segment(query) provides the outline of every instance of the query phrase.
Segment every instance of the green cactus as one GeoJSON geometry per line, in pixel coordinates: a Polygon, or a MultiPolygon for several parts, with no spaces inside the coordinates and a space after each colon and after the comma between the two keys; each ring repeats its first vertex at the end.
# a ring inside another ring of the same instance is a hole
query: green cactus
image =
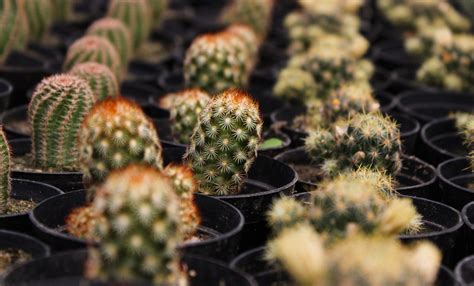
{"type": "Polygon", "coordinates": [[[161,155],[162,149],[155,129],[153,124],[145,115],[139,106],[125,98],[119,97],[113,98],[109,97],[94,106],[84,120],[79,135],[79,155],[81,166],[84,176],[85,185],[89,187],[87,190],[89,200],[94,199],[96,186],[100,185],[106,178],[110,171],[122,168],[133,163],[147,165],[162,169],[162,159],[161,155]]]}
{"type": "Polygon", "coordinates": [[[199,191],[208,194],[222,195],[235,194],[239,192],[242,183],[255,158],[261,140],[262,124],[258,106],[248,94],[240,90],[230,89],[212,98],[204,110],[200,113],[199,122],[192,136],[185,158],[190,164],[200,186],[199,191]]]}
{"type": "Polygon", "coordinates": [[[271,208],[267,213],[267,220],[272,229],[273,233],[277,234],[284,230],[288,228],[292,228],[308,220],[307,209],[303,204],[297,201],[291,197],[283,197],[274,201],[271,208]]]}
{"type": "Polygon", "coordinates": [[[94,95],[96,100],[102,100],[109,96],[114,97],[119,95],[119,87],[117,79],[113,72],[105,65],[93,62],[86,62],[75,65],[71,70],[70,74],[80,77],[88,83],[94,95]]]}
{"type": "Polygon", "coordinates": [[[277,81],[273,89],[273,93],[277,96],[285,99],[291,102],[299,104],[303,104],[312,99],[315,98],[318,91],[318,87],[311,73],[308,72],[299,68],[292,67],[288,67],[280,71],[277,81]]]}
{"type": "Polygon", "coordinates": [[[32,152],[36,166],[44,170],[75,170],[77,166],[78,151],[77,150],[77,137],[82,120],[94,103],[94,96],[87,82],[76,76],[64,74],[59,74],[43,79],[39,85],[35,88],[29,105],[28,114],[29,121],[32,128],[32,152]]]}
{"type": "Polygon", "coordinates": [[[157,27],[160,25],[163,19],[163,16],[165,12],[169,5],[169,0],[148,0],[149,6],[151,7],[152,13],[152,18],[154,26],[157,27]]]}
{"type": "Polygon", "coordinates": [[[73,7],[74,1],[68,0],[51,0],[51,1],[53,8],[53,12],[54,18],[58,21],[64,22],[70,19],[73,13],[73,7]]]}
{"type": "Polygon", "coordinates": [[[30,37],[35,41],[39,41],[43,39],[44,35],[48,32],[50,24],[52,23],[53,17],[53,8],[50,0],[26,0],[25,5],[26,17],[28,22],[29,32],[30,37]]]}
{"type": "Polygon", "coordinates": [[[138,50],[141,45],[147,40],[152,28],[152,11],[148,0],[111,0],[108,9],[107,16],[120,20],[128,27],[132,37],[132,41],[134,50],[138,50]]]}
{"type": "Polygon", "coordinates": [[[122,79],[124,70],[119,54],[113,45],[106,39],[98,36],[88,35],[76,40],[69,48],[62,68],[66,71],[71,70],[75,65],[86,62],[95,62],[103,64],[110,68],[110,69],[115,75],[118,80],[122,79]]]}
{"type": "Polygon", "coordinates": [[[171,182],[164,174],[152,167],[136,165],[131,165],[126,168],[112,172],[100,189],[92,205],[93,210],[103,217],[103,221],[95,227],[100,243],[99,249],[90,247],[88,260],[86,266],[86,278],[113,281],[127,281],[148,282],[157,285],[179,285],[178,280],[185,279],[180,271],[179,262],[180,256],[176,248],[183,240],[181,232],[179,209],[179,198],[175,193],[171,182]]]}
{"type": "Polygon", "coordinates": [[[0,64],[3,63],[11,51],[16,48],[23,48],[26,43],[28,28],[25,24],[26,19],[24,5],[24,0],[0,0],[0,28],[0,64]]]}
{"type": "Polygon", "coordinates": [[[4,214],[6,212],[9,198],[10,198],[11,186],[11,179],[10,175],[11,169],[11,155],[10,148],[2,127],[0,127],[0,214],[4,214]]]}
{"type": "Polygon", "coordinates": [[[336,175],[346,170],[355,170],[361,167],[364,167],[385,172],[389,175],[394,175],[400,170],[401,166],[400,154],[401,148],[400,133],[395,122],[377,112],[365,114],[357,114],[348,121],[331,127],[330,130],[320,129],[314,131],[310,131],[305,143],[305,149],[317,165],[324,173],[330,176],[336,175]]]}
{"type": "Polygon", "coordinates": [[[86,33],[88,35],[94,35],[104,37],[110,41],[114,46],[119,54],[123,67],[127,66],[129,61],[131,58],[133,53],[132,38],[130,32],[125,24],[119,20],[112,18],[102,18],[102,19],[95,21],[88,29],[86,33]]]}

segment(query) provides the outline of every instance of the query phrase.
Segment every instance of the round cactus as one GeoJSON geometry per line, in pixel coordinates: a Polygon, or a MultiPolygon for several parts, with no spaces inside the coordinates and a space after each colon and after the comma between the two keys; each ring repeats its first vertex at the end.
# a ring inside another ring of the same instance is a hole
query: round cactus
{"type": "Polygon", "coordinates": [[[261,140],[262,122],[259,112],[258,104],[246,93],[235,89],[230,89],[212,98],[204,110],[200,113],[199,122],[192,136],[185,158],[190,164],[200,186],[199,191],[209,194],[220,195],[234,194],[240,192],[240,186],[256,156],[257,150],[261,140]]]}
{"type": "Polygon", "coordinates": [[[298,225],[307,221],[307,210],[304,205],[297,201],[291,197],[283,197],[273,202],[271,209],[267,212],[267,220],[272,229],[273,233],[278,234],[283,230],[288,228],[292,228],[298,225]]]}
{"type": "Polygon", "coordinates": [[[457,113],[450,115],[450,117],[454,118],[455,122],[455,125],[459,133],[463,136],[466,147],[467,146],[470,148],[474,148],[474,113],[457,112],[457,113]]]}
{"type": "Polygon", "coordinates": [[[245,49],[249,53],[245,56],[248,62],[247,73],[251,73],[257,61],[259,44],[257,37],[253,30],[249,26],[239,24],[235,24],[226,29],[226,32],[234,35],[238,38],[244,43],[245,49]]]}
{"type": "Polygon", "coordinates": [[[151,31],[152,13],[148,0],[111,0],[108,9],[108,16],[122,21],[129,29],[132,39],[134,49],[137,50],[147,39],[151,31]]]}
{"type": "Polygon", "coordinates": [[[114,73],[118,80],[122,79],[123,71],[123,67],[118,53],[114,46],[106,39],[98,36],[88,35],[90,36],[85,36],[77,40],[69,47],[64,63],[63,67],[65,71],[71,70],[75,65],[86,62],[95,62],[103,64],[110,68],[110,70],[114,73]]]}
{"type": "Polygon", "coordinates": [[[114,97],[119,95],[119,86],[116,78],[112,71],[105,65],[93,62],[87,62],[76,65],[71,69],[70,74],[77,76],[85,80],[89,85],[94,95],[96,100],[102,100],[109,96],[114,97]]]}
{"type": "Polygon", "coordinates": [[[162,149],[153,123],[147,118],[139,106],[121,97],[113,98],[109,97],[95,105],[83,121],[79,136],[79,156],[82,170],[84,174],[84,181],[88,189],[88,199],[91,200],[95,197],[95,187],[103,182],[106,178],[110,171],[122,168],[132,163],[148,165],[158,168],[162,168],[162,159],[161,155],[162,149]]]}
{"type": "Polygon", "coordinates": [[[53,17],[53,8],[50,0],[26,0],[25,5],[26,17],[28,22],[29,32],[30,37],[35,41],[39,41],[43,39],[44,35],[48,32],[50,24],[52,23],[53,17]]]}
{"type": "Polygon", "coordinates": [[[120,56],[121,60],[123,66],[127,66],[130,59],[131,59],[133,52],[132,40],[130,32],[123,22],[119,20],[112,18],[102,18],[102,19],[95,21],[88,29],[86,33],[88,35],[94,35],[104,37],[106,38],[113,44],[120,56]]]}
{"type": "Polygon", "coordinates": [[[154,168],[140,165],[131,165],[124,169],[112,172],[100,189],[92,205],[93,211],[104,218],[103,222],[97,225],[96,232],[100,242],[99,250],[91,247],[86,267],[86,274],[88,278],[112,281],[129,281],[148,282],[161,285],[175,285],[181,277],[179,266],[179,255],[175,247],[183,241],[180,228],[179,199],[175,193],[170,179],[154,168]]]}
{"type": "Polygon", "coordinates": [[[5,135],[2,128],[0,126],[0,214],[4,214],[7,209],[7,206],[10,195],[11,187],[11,179],[10,175],[11,169],[11,154],[9,145],[5,135]]]}
{"type": "Polygon", "coordinates": [[[77,147],[77,137],[82,120],[94,103],[94,96],[87,82],[76,76],[64,74],[60,74],[43,79],[39,85],[34,90],[28,111],[28,115],[29,121],[32,127],[32,152],[36,166],[44,170],[75,170],[77,167],[78,152],[77,147]]]}
{"type": "Polygon", "coordinates": [[[166,10],[167,9],[169,4],[169,0],[148,0],[149,6],[151,7],[152,13],[152,17],[153,23],[155,27],[159,26],[163,19],[163,15],[166,10]]]}
{"type": "Polygon", "coordinates": [[[303,104],[309,100],[315,98],[318,91],[318,87],[311,73],[298,68],[290,67],[284,69],[280,72],[276,83],[273,89],[274,94],[287,100],[299,104],[303,104]]]}
{"type": "Polygon", "coordinates": [[[87,205],[81,207],[75,208],[66,218],[66,231],[70,234],[76,237],[88,240],[98,240],[94,232],[94,231],[98,223],[102,223],[101,218],[94,210],[91,205],[87,205]]]}
{"type": "Polygon", "coordinates": [[[2,26],[0,40],[0,63],[3,63],[13,48],[21,49],[25,46],[28,36],[28,26],[26,23],[26,18],[24,4],[24,0],[3,0],[0,4],[0,28],[2,26]]]}

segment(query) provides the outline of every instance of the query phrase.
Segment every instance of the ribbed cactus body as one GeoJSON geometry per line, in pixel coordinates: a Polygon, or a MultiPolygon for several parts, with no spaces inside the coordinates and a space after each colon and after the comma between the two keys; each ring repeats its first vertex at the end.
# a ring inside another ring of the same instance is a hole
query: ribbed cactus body
{"type": "Polygon", "coordinates": [[[7,204],[10,196],[11,186],[11,180],[10,173],[11,167],[10,148],[7,140],[2,128],[0,126],[0,214],[4,214],[7,208],[7,204]]]}
{"type": "Polygon", "coordinates": [[[53,6],[53,12],[54,18],[58,21],[66,21],[71,18],[71,17],[73,13],[73,5],[74,1],[70,0],[51,0],[51,2],[53,6]]]}
{"type": "Polygon", "coordinates": [[[133,46],[131,34],[128,28],[122,21],[112,18],[104,18],[94,22],[87,30],[86,34],[90,35],[94,35],[103,37],[109,40],[113,44],[120,56],[121,60],[123,66],[126,67],[133,54],[133,46]]]}
{"type": "Polygon", "coordinates": [[[316,98],[318,90],[318,86],[313,78],[312,74],[299,68],[288,67],[284,69],[279,73],[277,81],[273,89],[274,94],[277,96],[298,104],[303,104],[309,100],[316,98]]]}
{"type": "Polygon", "coordinates": [[[64,169],[68,170],[76,168],[78,155],[77,148],[77,137],[82,120],[94,103],[94,96],[87,82],[78,77],[71,75],[62,74],[45,78],[35,89],[28,110],[28,118],[33,130],[32,135],[32,152],[34,157],[35,165],[40,168],[47,170],[52,169],[64,169]]]}
{"type": "Polygon", "coordinates": [[[84,181],[87,186],[91,186],[88,190],[88,199],[94,199],[95,186],[100,185],[106,178],[110,171],[122,168],[132,163],[148,165],[158,168],[162,168],[161,146],[155,129],[152,122],[147,118],[139,106],[121,97],[113,98],[109,97],[95,105],[83,121],[79,136],[79,156],[82,170],[84,174],[84,181]]]}
{"type": "Polygon", "coordinates": [[[147,39],[151,31],[152,13],[151,7],[149,5],[148,0],[112,0],[109,5],[107,15],[110,17],[120,20],[128,27],[132,37],[132,41],[134,49],[137,50],[147,39]]]}
{"type": "Polygon", "coordinates": [[[95,97],[96,101],[105,99],[105,98],[110,96],[115,97],[119,95],[119,85],[115,75],[108,67],[102,64],[97,63],[93,62],[87,62],[76,65],[71,69],[70,74],[80,77],[88,83],[95,97]]]}
{"type": "Polygon", "coordinates": [[[169,3],[168,4],[169,0],[148,0],[149,5],[152,11],[152,21],[154,26],[157,27],[162,22],[164,13],[168,7],[169,3]]]}
{"type": "Polygon", "coordinates": [[[102,37],[90,35],[89,36],[85,36],[75,41],[69,48],[63,65],[63,70],[68,71],[78,64],[88,62],[95,62],[103,64],[110,68],[110,69],[119,80],[122,78],[124,69],[121,62],[120,57],[117,51],[110,41],[102,37]]]}
{"type": "Polygon", "coordinates": [[[28,37],[28,25],[25,25],[26,19],[24,5],[24,0],[0,0],[0,25],[1,29],[0,38],[0,63],[2,63],[8,56],[12,49],[17,48],[23,48],[28,37]]]}
{"type": "Polygon", "coordinates": [[[25,3],[26,17],[28,22],[29,32],[30,38],[36,41],[42,40],[44,36],[48,31],[53,19],[53,8],[50,0],[26,0],[25,3]]]}
{"type": "Polygon", "coordinates": [[[163,174],[154,168],[144,166],[132,165],[124,169],[112,172],[98,192],[92,206],[94,211],[104,217],[104,221],[97,225],[96,232],[100,242],[99,249],[90,248],[86,271],[86,276],[89,278],[123,282],[127,281],[148,282],[158,285],[176,285],[180,275],[179,271],[179,255],[176,250],[176,246],[183,241],[180,228],[179,199],[175,193],[171,181],[163,174]]]}
{"type": "Polygon", "coordinates": [[[192,136],[185,158],[191,165],[196,178],[200,186],[199,190],[204,193],[219,195],[225,195],[238,193],[241,185],[254,159],[261,140],[262,122],[257,104],[244,92],[234,89],[230,89],[214,97],[200,114],[199,122],[192,136]]]}

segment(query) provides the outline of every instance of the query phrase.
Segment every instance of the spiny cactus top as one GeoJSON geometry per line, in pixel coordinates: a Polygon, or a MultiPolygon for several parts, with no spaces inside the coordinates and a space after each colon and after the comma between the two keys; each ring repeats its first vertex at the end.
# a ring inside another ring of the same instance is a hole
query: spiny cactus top
{"type": "Polygon", "coordinates": [[[317,165],[322,171],[328,175],[335,175],[347,170],[355,170],[361,167],[365,167],[377,170],[384,171],[389,175],[394,175],[400,170],[401,166],[400,154],[401,150],[400,132],[395,123],[391,119],[376,112],[377,113],[357,114],[346,123],[335,125],[330,130],[320,129],[311,131],[306,139],[305,146],[306,150],[317,165]]]}
{"type": "Polygon", "coordinates": [[[274,94],[287,100],[291,102],[302,104],[313,98],[315,98],[318,91],[318,87],[311,73],[310,73],[299,68],[291,67],[287,67],[280,72],[276,83],[273,89],[274,94]]]}
{"type": "Polygon", "coordinates": [[[87,82],[77,76],[65,74],[60,74],[43,79],[39,85],[35,88],[28,110],[28,115],[29,121],[32,127],[32,151],[36,166],[45,170],[76,170],[78,161],[77,138],[82,120],[94,103],[94,95],[87,82]]]}
{"type": "Polygon", "coordinates": [[[29,34],[32,39],[39,42],[48,31],[53,19],[53,8],[52,4],[50,0],[25,0],[25,9],[28,22],[29,30],[29,34]]]}
{"type": "Polygon", "coordinates": [[[126,281],[149,282],[161,285],[178,285],[176,280],[180,278],[179,255],[175,247],[183,241],[180,228],[179,199],[175,193],[170,179],[159,171],[152,167],[136,165],[131,165],[124,169],[112,172],[98,192],[92,206],[94,211],[104,217],[104,221],[97,225],[96,232],[100,242],[100,249],[90,248],[86,269],[86,277],[114,281],[126,281]]]}
{"type": "Polygon", "coordinates": [[[17,43],[21,40],[22,45],[26,43],[26,39],[28,35],[23,35],[25,31],[24,29],[26,26],[26,32],[28,32],[27,24],[25,26],[25,20],[26,18],[24,6],[24,0],[2,0],[0,3],[0,27],[2,27],[0,37],[0,64],[3,63],[13,48],[17,48],[17,43]],[[25,41],[22,40],[18,38],[25,38],[25,41]]]}
{"type": "Polygon", "coordinates": [[[7,209],[7,206],[10,195],[11,185],[11,180],[10,173],[11,167],[10,148],[2,127],[0,125],[0,214],[4,214],[7,209]]]}
{"type": "Polygon", "coordinates": [[[129,61],[133,54],[133,46],[131,34],[128,28],[122,21],[112,18],[102,18],[102,19],[95,21],[87,30],[86,34],[91,35],[95,35],[107,38],[115,47],[120,56],[121,60],[123,66],[127,66],[129,61]]]}
{"type": "MultiPolygon", "coordinates": [[[[97,186],[105,180],[110,171],[122,168],[132,163],[148,165],[158,168],[162,168],[162,159],[161,155],[162,149],[155,129],[153,124],[146,116],[139,106],[132,102],[122,97],[112,98],[109,97],[95,105],[84,120],[80,129],[79,138],[79,156],[82,170],[84,174],[84,180],[87,186],[97,186]]],[[[95,188],[88,188],[88,198],[93,199],[95,188]]]]}
{"type": "Polygon", "coordinates": [[[110,96],[114,97],[119,95],[119,86],[116,78],[112,71],[105,65],[93,62],[85,62],[87,63],[82,63],[75,66],[71,69],[70,74],[77,76],[83,79],[88,83],[92,90],[94,94],[96,100],[101,100],[105,98],[110,96]]]}
{"type": "Polygon", "coordinates": [[[148,0],[111,0],[108,9],[107,16],[121,20],[129,29],[132,36],[132,41],[134,49],[137,50],[148,37],[151,31],[152,15],[152,11],[148,0]]]}
{"type": "Polygon", "coordinates": [[[307,212],[307,208],[301,203],[297,201],[292,197],[283,197],[279,199],[274,201],[272,206],[267,215],[267,220],[273,231],[273,233],[278,234],[283,230],[287,228],[291,228],[297,226],[298,224],[306,222],[308,218],[307,212]]]}
{"type": "Polygon", "coordinates": [[[63,67],[65,71],[70,71],[76,64],[87,62],[95,62],[103,64],[110,68],[111,70],[119,80],[122,78],[123,70],[122,62],[118,53],[114,46],[105,38],[92,35],[88,35],[76,40],[69,48],[64,63],[63,67]]]}
{"type": "Polygon", "coordinates": [[[196,178],[200,186],[199,191],[209,194],[220,195],[237,194],[240,190],[240,186],[256,156],[257,150],[261,140],[262,124],[258,104],[245,92],[234,89],[230,89],[214,97],[200,114],[199,122],[192,136],[185,158],[191,165],[196,178]]]}

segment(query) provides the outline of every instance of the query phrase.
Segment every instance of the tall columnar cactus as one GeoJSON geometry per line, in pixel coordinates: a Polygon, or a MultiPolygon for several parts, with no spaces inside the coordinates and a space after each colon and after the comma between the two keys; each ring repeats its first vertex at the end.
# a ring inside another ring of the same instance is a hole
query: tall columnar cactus
{"type": "Polygon", "coordinates": [[[172,98],[165,97],[164,100],[171,100],[170,113],[171,127],[173,136],[179,140],[179,142],[188,143],[198,122],[199,114],[205,107],[210,99],[210,96],[205,92],[199,89],[188,89],[181,92],[172,94],[172,98]]]}
{"type": "Polygon", "coordinates": [[[4,214],[7,209],[7,206],[10,195],[11,187],[11,180],[10,173],[11,167],[10,148],[7,140],[2,128],[0,126],[0,214],[4,214]]]}
{"type": "Polygon", "coordinates": [[[109,97],[95,105],[85,118],[82,124],[79,135],[79,156],[82,170],[84,174],[84,181],[88,189],[88,200],[94,199],[95,193],[95,187],[103,182],[106,178],[110,171],[122,168],[133,163],[147,165],[158,168],[162,168],[161,146],[155,129],[151,121],[146,116],[138,105],[121,97],[113,98],[109,97]]]}
{"type": "Polygon", "coordinates": [[[173,190],[173,186],[169,178],[154,168],[136,165],[132,165],[122,170],[117,170],[111,173],[104,184],[99,190],[92,206],[95,212],[104,217],[104,221],[97,225],[96,232],[100,242],[99,250],[91,247],[86,268],[86,276],[89,278],[113,281],[127,281],[150,282],[158,285],[177,285],[181,275],[179,267],[179,255],[175,247],[183,241],[181,230],[179,210],[179,199],[173,190]]]}
{"type": "Polygon", "coordinates": [[[209,92],[216,93],[232,87],[243,87],[247,85],[249,75],[248,70],[249,59],[247,58],[248,53],[242,40],[231,33],[221,32],[222,33],[208,34],[196,38],[188,49],[186,53],[184,64],[184,75],[187,87],[196,87],[204,89],[209,92]]]}
{"type": "Polygon", "coordinates": [[[400,133],[395,123],[391,119],[376,112],[377,113],[357,114],[347,122],[332,126],[330,130],[320,129],[310,132],[308,137],[306,138],[305,147],[307,151],[316,164],[328,175],[332,176],[340,173],[346,170],[355,170],[361,167],[384,171],[389,175],[395,175],[401,168],[400,154],[401,150],[400,133]]]}
{"type": "Polygon", "coordinates": [[[53,9],[52,4],[50,0],[26,0],[25,3],[26,16],[28,23],[29,30],[29,34],[32,39],[36,41],[42,40],[44,36],[48,31],[53,19],[53,9]]]}
{"type": "Polygon", "coordinates": [[[249,95],[242,91],[234,89],[230,89],[212,98],[200,115],[198,124],[192,136],[185,158],[191,165],[196,178],[200,186],[199,190],[205,194],[225,195],[238,193],[241,185],[256,156],[257,150],[261,140],[262,122],[257,104],[249,95]]]}
{"type": "Polygon", "coordinates": [[[133,54],[133,48],[132,37],[130,32],[128,28],[122,21],[112,18],[102,18],[102,19],[95,21],[88,29],[86,33],[88,35],[94,35],[104,37],[110,41],[113,44],[120,56],[121,60],[123,66],[126,67],[133,54]]]}
{"type": "Polygon", "coordinates": [[[294,103],[303,104],[310,100],[315,98],[318,91],[318,87],[311,73],[296,67],[287,67],[280,72],[276,83],[273,89],[274,94],[287,100],[294,103]]]}
{"type": "Polygon", "coordinates": [[[53,12],[54,18],[58,21],[66,21],[70,19],[73,13],[73,5],[74,1],[69,0],[51,0],[51,2],[53,6],[53,12]]]}
{"type": "Polygon", "coordinates": [[[71,70],[76,64],[87,62],[95,62],[103,64],[110,68],[110,69],[119,80],[122,78],[124,67],[121,62],[120,57],[117,51],[110,41],[102,37],[89,35],[76,40],[69,48],[64,62],[63,69],[67,71],[71,70]]]}
{"type": "Polygon", "coordinates": [[[160,25],[163,19],[163,16],[169,4],[169,0],[148,0],[149,5],[152,11],[152,18],[153,24],[155,27],[160,25]]]}
{"type": "Polygon", "coordinates": [[[152,11],[148,0],[112,0],[109,5],[107,15],[110,17],[120,20],[128,27],[132,37],[132,41],[134,49],[137,50],[148,37],[151,31],[152,15],[152,11]]]}
{"type": "Polygon", "coordinates": [[[43,79],[41,83],[35,88],[28,110],[28,115],[29,121],[32,127],[32,151],[35,165],[44,170],[76,170],[78,161],[77,138],[82,120],[94,103],[94,96],[87,82],[80,78],[72,75],[60,74],[43,79]]]}
{"type": "Polygon", "coordinates": [[[77,76],[85,80],[89,85],[91,89],[94,94],[96,100],[102,100],[109,96],[114,97],[119,95],[119,86],[116,77],[112,71],[105,65],[94,62],[86,62],[75,65],[71,70],[70,74],[77,76]]]}
{"type": "Polygon", "coordinates": [[[13,48],[22,48],[26,44],[26,40],[28,37],[28,27],[25,23],[26,19],[24,4],[24,0],[2,0],[0,3],[0,64],[3,63],[13,48]]]}

